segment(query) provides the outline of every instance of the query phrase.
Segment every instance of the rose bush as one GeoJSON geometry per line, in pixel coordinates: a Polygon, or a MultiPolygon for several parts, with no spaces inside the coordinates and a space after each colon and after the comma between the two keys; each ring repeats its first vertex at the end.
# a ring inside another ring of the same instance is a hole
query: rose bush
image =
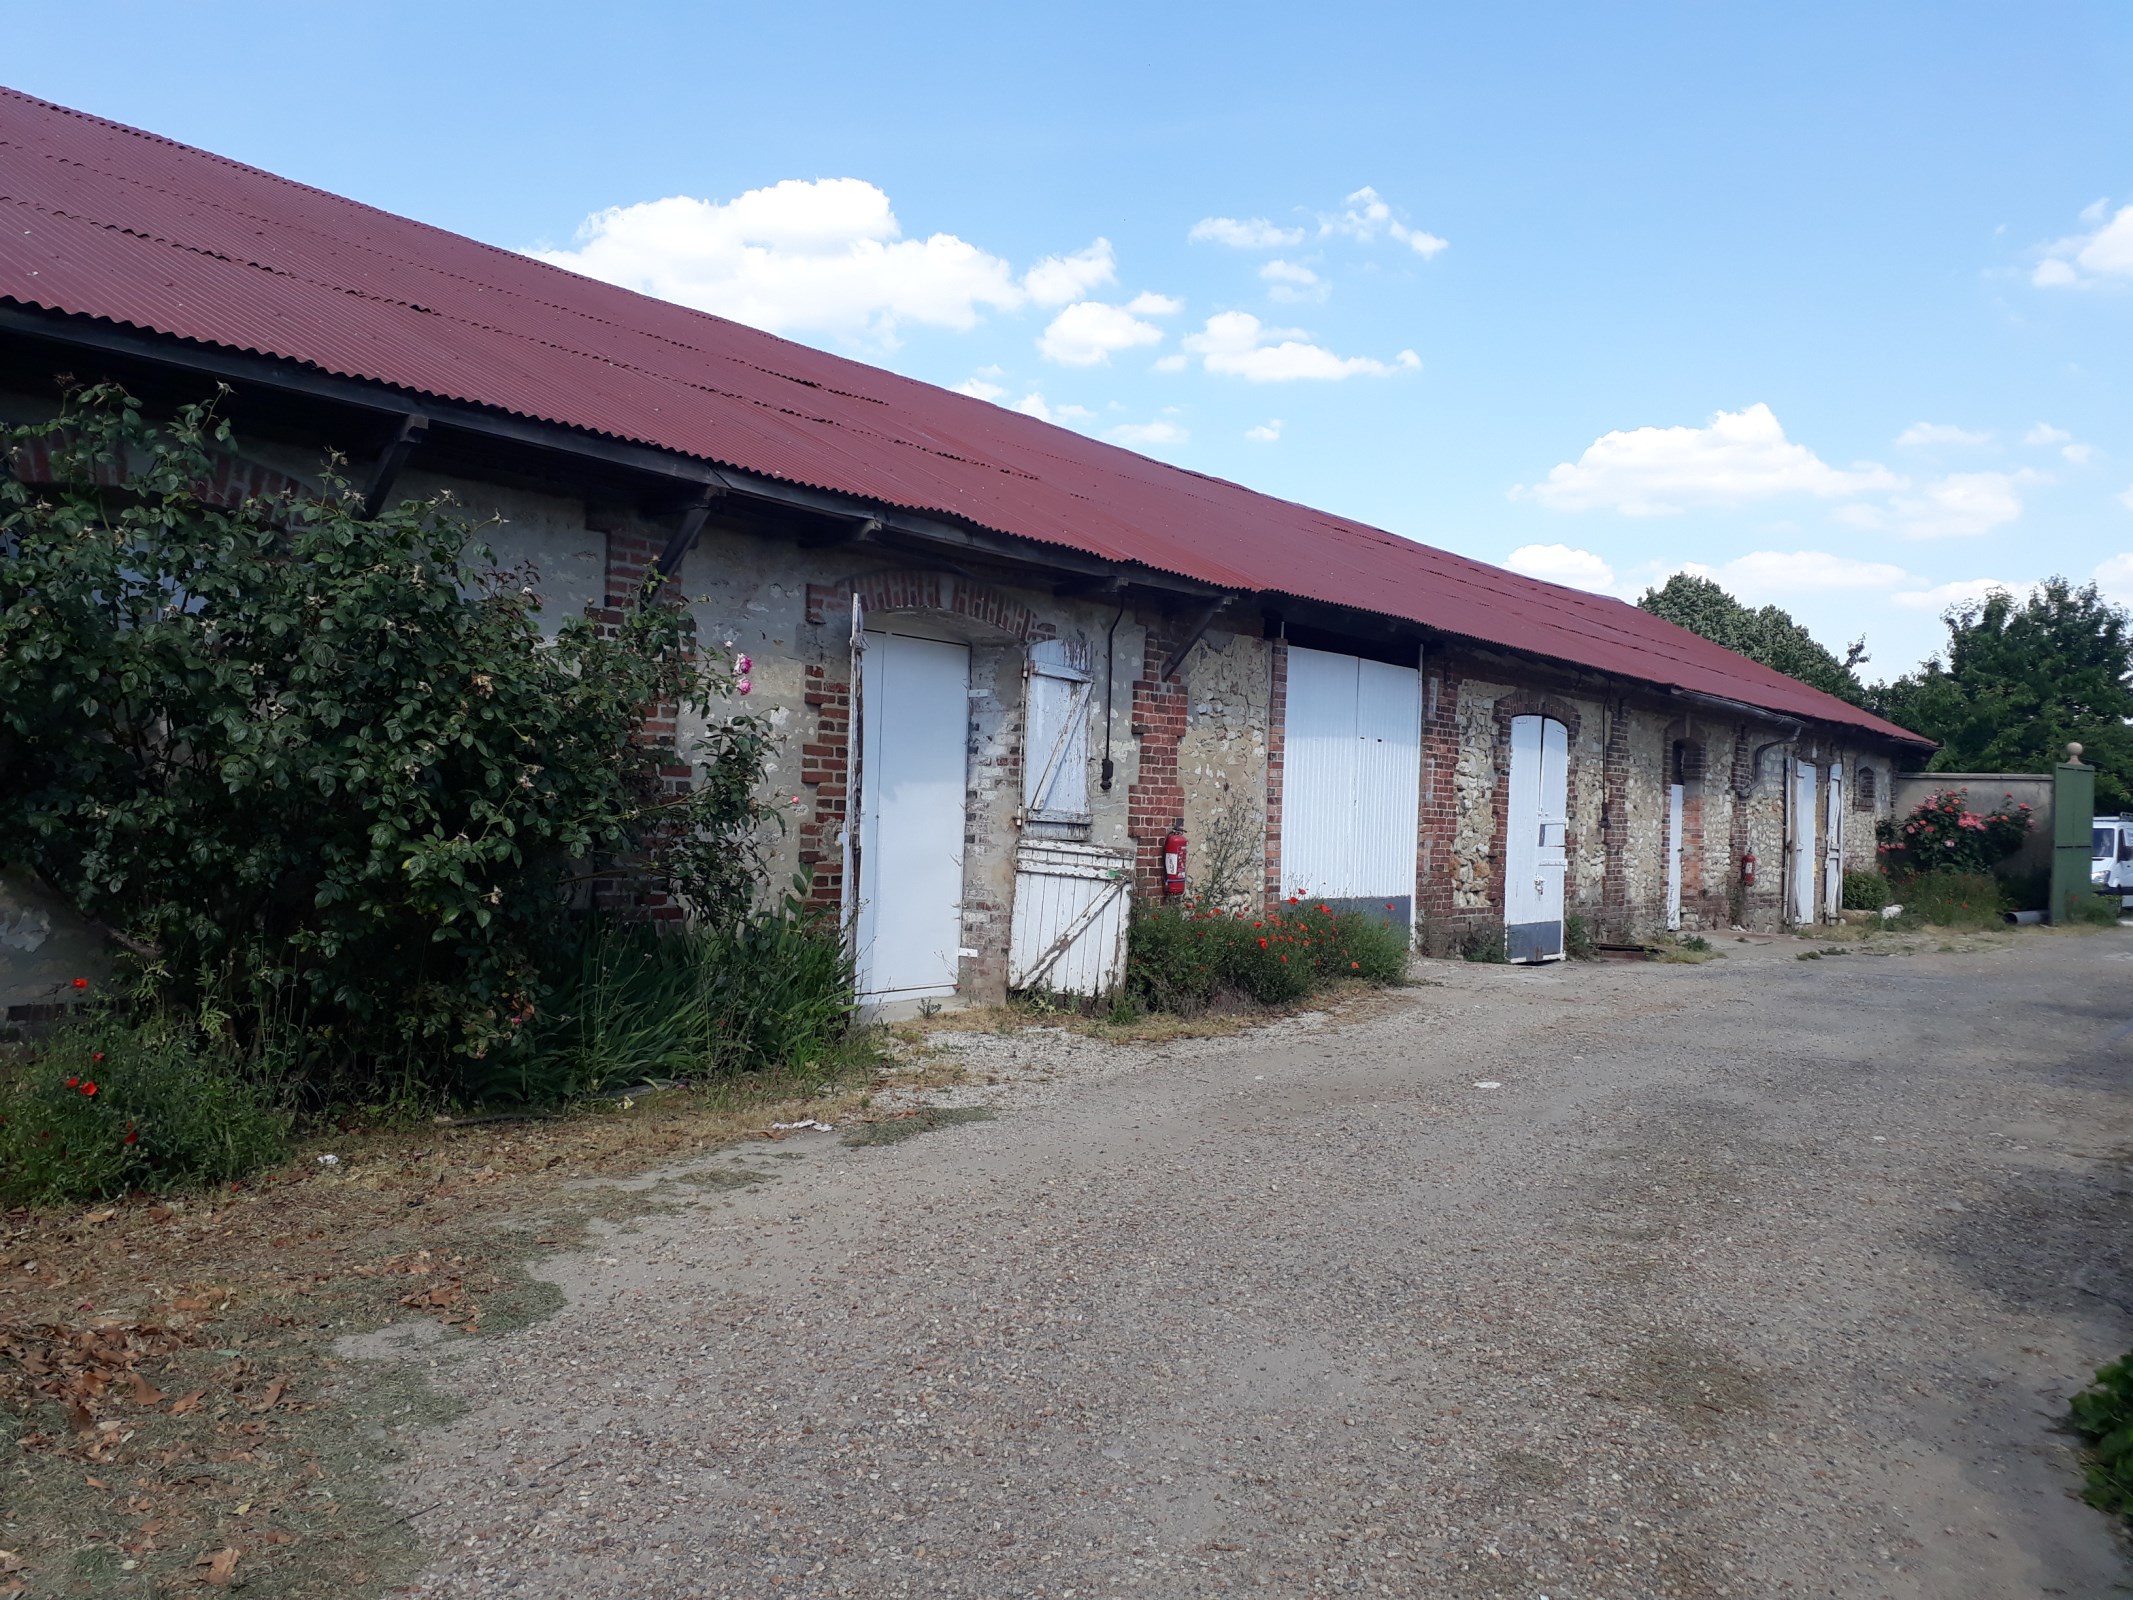
{"type": "Polygon", "coordinates": [[[1951,790],[1934,793],[1905,816],[1884,818],[1877,825],[1878,848],[1884,870],[1892,875],[1937,871],[1983,872],[2007,858],[2020,848],[2032,829],[2032,809],[2027,803],[2012,803],[1988,813],[1970,811],[1962,791],[1951,790]]]}

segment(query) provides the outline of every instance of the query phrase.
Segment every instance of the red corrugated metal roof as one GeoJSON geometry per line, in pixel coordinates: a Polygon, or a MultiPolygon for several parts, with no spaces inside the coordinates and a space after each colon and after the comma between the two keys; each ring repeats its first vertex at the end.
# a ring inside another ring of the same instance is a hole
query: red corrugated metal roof
{"type": "Polygon", "coordinates": [[[1908,741],[1916,736],[1621,602],[1551,585],[1131,453],[995,406],[570,273],[116,124],[0,89],[0,298],[306,364],[323,370],[666,449],[727,466],[1247,591],[1274,591],[1406,619],[1478,641],[1908,741]]]}

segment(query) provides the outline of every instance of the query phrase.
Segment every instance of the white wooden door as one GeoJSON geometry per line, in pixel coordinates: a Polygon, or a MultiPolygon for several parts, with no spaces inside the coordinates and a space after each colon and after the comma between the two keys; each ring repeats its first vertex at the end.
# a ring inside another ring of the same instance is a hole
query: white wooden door
{"type": "Polygon", "coordinates": [[[1563,724],[1540,716],[1513,717],[1507,803],[1504,902],[1506,953],[1513,962],[1536,962],[1562,959],[1567,831],[1567,732],[1563,724]]]}
{"type": "Polygon", "coordinates": [[[1288,650],[1280,881],[1284,892],[1352,906],[1410,927],[1416,876],[1420,767],[1420,674],[1416,668],[1292,646],[1288,650]]]}
{"type": "Polygon", "coordinates": [[[956,990],[961,939],[970,650],[963,644],[868,631],[862,661],[862,786],[856,947],[862,1000],[877,1001],[947,995],[956,990]]]}
{"type": "Polygon", "coordinates": [[[1810,762],[1793,761],[1790,800],[1787,811],[1789,892],[1788,919],[1796,924],[1813,924],[1817,918],[1816,881],[1819,853],[1817,847],[1817,770],[1810,762]]]}
{"type": "Polygon", "coordinates": [[[1682,902],[1685,786],[1676,782],[1668,787],[1666,861],[1667,929],[1677,932],[1682,926],[1682,902]]]}
{"type": "Polygon", "coordinates": [[[1842,905],[1844,830],[1844,775],[1841,762],[1832,762],[1828,770],[1825,804],[1824,851],[1822,890],[1822,911],[1824,921],[1837,922],[1842,905]]]}
{"type": "Polygon", "coordinates": [[[1093,996],[1109,993],[1122,977],[1126,950],[1127,902],[1132,879],[1132,860],[1103,847],[1067,840],[1024,838],[1017,851],[1009,974],[1009,988],[1093,996]]]}

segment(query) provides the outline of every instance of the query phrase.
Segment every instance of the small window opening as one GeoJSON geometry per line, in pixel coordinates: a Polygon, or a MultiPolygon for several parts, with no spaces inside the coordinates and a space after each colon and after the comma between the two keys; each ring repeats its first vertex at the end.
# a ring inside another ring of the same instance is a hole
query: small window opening
{"type": "Polygon", "coordinates": [[[1874,812],[1877,802],[1877,781],[1874,769],[1862,765],[1857,771],[1854,782],[1854,809],[1865,812],[1874,812]]]}

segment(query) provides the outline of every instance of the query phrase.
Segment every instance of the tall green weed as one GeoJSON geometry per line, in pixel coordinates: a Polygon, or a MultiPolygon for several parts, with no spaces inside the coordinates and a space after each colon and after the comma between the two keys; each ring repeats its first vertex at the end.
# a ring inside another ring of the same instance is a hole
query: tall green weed
{"type": "Polygon", "coordinates": [[[1293,900],[1255,917],[1193,902],[1179,907],[1137,910],[1129,929],[1126,995],[1151,1010],[1194,1012],[1234,996],[1264,1005],[1290,1004],[1343,977],[1381,984],[1398,983],[1405,974],[1408,952],[1405,930],[1361,913],[1293,900]]]}

